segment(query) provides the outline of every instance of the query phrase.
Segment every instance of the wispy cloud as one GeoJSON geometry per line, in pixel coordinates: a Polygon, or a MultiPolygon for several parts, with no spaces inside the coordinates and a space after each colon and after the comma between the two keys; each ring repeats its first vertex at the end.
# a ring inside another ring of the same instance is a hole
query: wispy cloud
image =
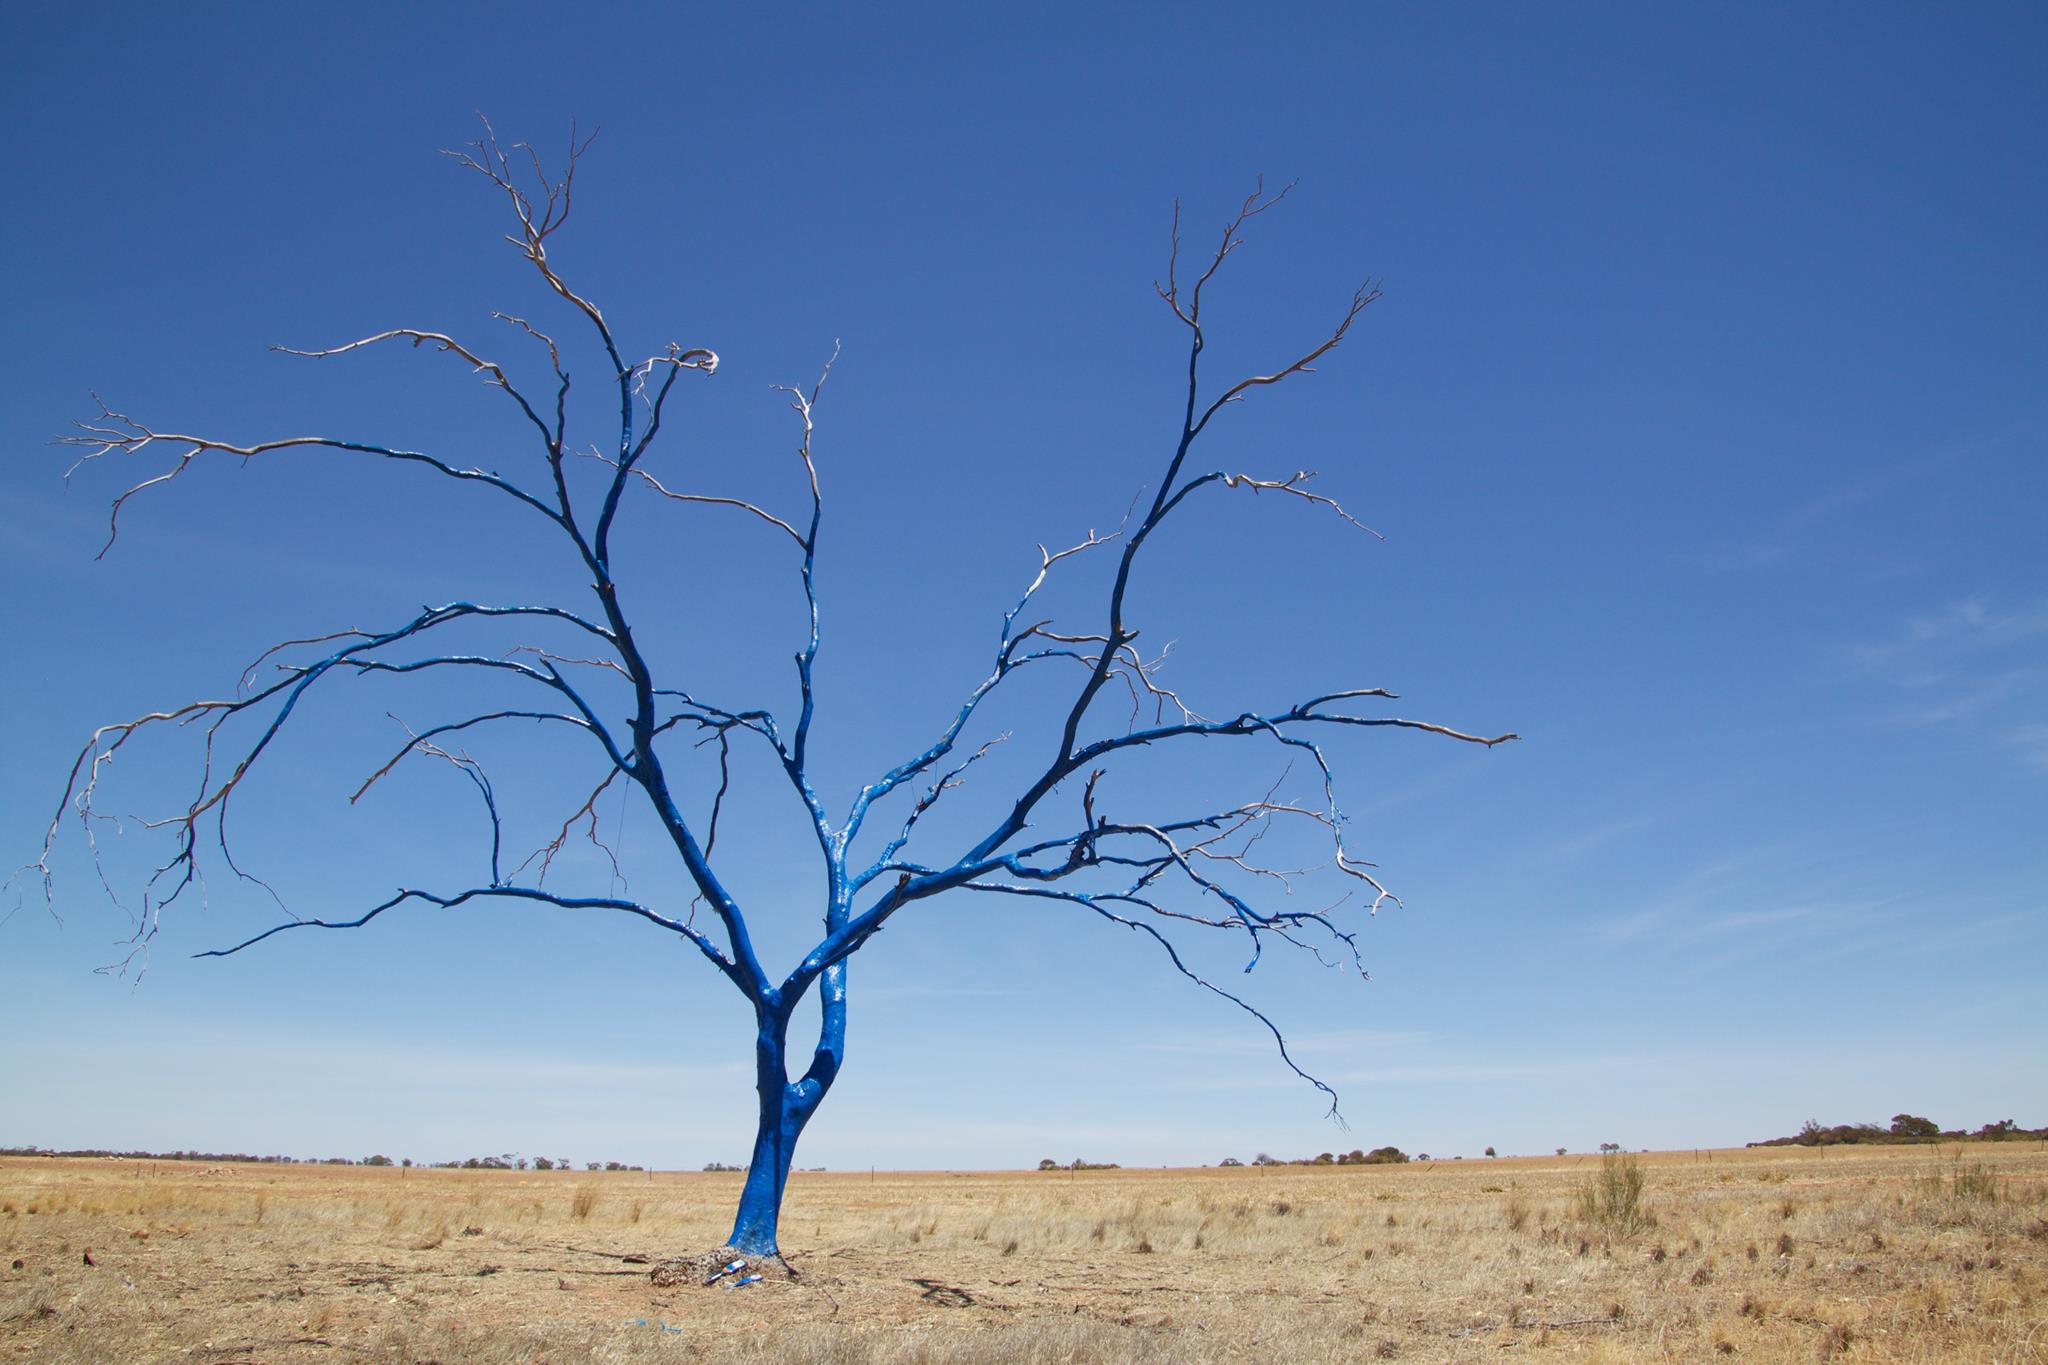
{"type": "MultiPolygon", "coordinates": [[[[1897,717],[1903,724],[1932,725],[1970,718],[2032,689],[2043,678],[2043,671],[2035,668],[2016,668],[1989,675],[1973,685],[1963,685],[1942,700],[1929,705],[1904,709],[1897,717]]],[[[1941,685],[1937,679],[1925,679],[1909,684],[1918,690],[1941,685]]]]}
{"type": "MultiPolygon", "coordinates": [[[[162,1055],[234,1057],[238,1068],[252,1075],[323,1075],[337,1082],[368,1083],[387,1090],[426,1089],[447,1093],[532,1090],[580,1094],[666,1092],[696,1084],[735,1080],[751,1083],[754,1069],[749,1058],[622,1060],[515,1045],[469,1047],[366,1034],[360,1039],[320,1038],[265,1039],[211,1029],[182,1027],[158,1019],[152,1023],[153,1044],[162,1055]]],[[[76,1033],[57,1046],[74,1047],[81,1056],[93,1055],[121,1034],[112,1030],[76,1033]]]]}
{"type": "MultiPolygon", "coordinates": [[[[1434,1041],[1440,1035],[1418,1031],[1376,1030],[1337,1030],[1288,1036],[1289,1052],[1301,1057],[1354,1055],[1363,1052],[1414,1048],[1434,1041]]],[[[1233,1034],[1207,1033],[1133,1043],[1133,1052],[1218,1057],[1270,1057],[1274,1044],[1267,1033],[1240,1031],[1233,1034]]]]}
{"type": "Polygon", "coordinates": [[[973,1000],[1015,998],[1028,994],[1025,990],[977,985],[943,985],[924,983],[877,983],[862,986],[861,1001],[862,1005],[940,1000],[973,1000]]]}
{"type": "Polygon", "coordinates": [[[1713,546],[1700,550],[1680,553],[1676,556],[1679,561],[1712,575],[1741,575],[1762,573],[1777,567],[1792,558],[1792,547],[1787,543],[1748,542],[1713,546]]]}
{"type": "Polygon", "coordinates": [[[967,1151],[999,1153],[1025,1140],[1066,1153],[1077,1143],[1101,1153],[1121,1148],[1177,1146],[1188,1138],[1187,1130],[1173,1125],[1121,1124],[1074,1119],[1010,1120],[927,1120],[910,1127],[887,1115],[871,1119],[834,1114],[829,1132],[831,1141],[842,1146],[875,1149],[921,1157],[929,1153],[967,1151]]]}
{"type": "Polygon", "coordinates": [[[21,498],[0,521],[0,559],[10,559],[50,573],[79,573],[87,568],[101,543],[92,536],[104,537],[104,520],[94,525],[76,503],[63,503],[53,498],[33,495],[21,498]]]}
{"type": "MultiPolygon", "coordinates": [[[[1473,1062],[1452,1059],[1326,1070],[1316,1074],[1335,1087],[1375,1085],[1445,1085],[1496,1082],[1599,1073],[1630,1065],[1631,1058],[1604,1055],[1509,1062],[1473,1062]]],[[[1178,1075],[1159,1079],[1158,1089],[1177,1093],[1248,1089],[1284,1089],[1303,1085],[1299,1078],[1283,1071],[1268,1070],[1256,1073],[1217,1075],[1178,1075]]]]}
{"type": "Polygon", "coordinates": [[[1880,500],[1939,473],[1960,462],[1987,456],[2014,441],[2039,437],[2039,424],[2019,424],[1976,438],[1954,442],[1929,453],[1860,473],[1816,492],[1767,527],[1748,537],[1677,554],[1679,561],[1711,575],[1755,575],[1775,570],[1795,560],[1808,542],[1807,532],[1839,515],[1880,500]]]}
{"type": "Polygon", "coordinates": [[[1909,616],[1892,638],[1862,647],[1858,654],[1869,664],[1883,666],[1911,658],[1916,660],[1996,650],[2029,641],[2048,632],[2048,603],[2034,603],[2018,607],[1996,606],[1982,595],[1956,599],[1938,610],[1909,616]]]}
{"type": "Polygon", "coordinates": [[[1604,925],[1600,936],[1612,944],[1654,938],[1669,946],[1697,947],[1736,934],[1750,934],[1773,929],[1792,929],[1836,918],[1846,913],[1845,907],[1802,904],[1723,910],[1666,904],[1619,916],[1604,925]]]}
{"type": "Polygon", "coordinates": [[[1586,830],[1575,836],[1550,843],[1547,850],[1553,858],[1567,861],[1575,859],[1637,831],[1656,825],[1666,817],[1660,813],[1646,813],[1615,819],[1586,830]]]}
{"type": "Polygon", "coordinates": [[[2033,723],[2020,726],[2009,732],[2006,737],[2009,746],[2016,752],[2023,762],[2033,766],[2048,768],[2048,723],[2033,723]]]}
{"type": "Polygon", "coordinates": [[[1520,1063],[1443,1063],[1360,1069],[1335,1075],[1332,1081],[1339,1084],[1443,1084],[1545,1078],[1593,1073],[1617,1069],[1629,1064],[1629,1058],[1603,1056],[1520,1063]]]}
{"type": "Polygon", "coordinates": [[[1614,945],[1666,932],[1671,926],[1707,913],[1734,898],[1751,896],[1750,885],[1768,873],[1782,880],[1784,848],[1764,846],[1725,856],[1691,869],[1660,893],[1647,896],[1639,906],[1596,922],[1592,931],[1597,939],[1614,945]]]}
{"type": "Polygon", "coordinates": [[[1768,844],[1692,869],[1663,890],[1588,926],[1594,941],[1635,956],[1668,954],[1684,972],[1712,971],[1772,954],[1808,961],[1868,936],[1898,942],[1921,941],[1904,933],[1901,926],[1926,912],[1924,897],[1903,874],[1887,873],[1867,850],[1886,847],[1891,836],[1884,829],[1860,829],[1862,850],[1815,858],[1809,849],[1811,837],[1768,844]]]}
{"type": "Polygon", "coordinates": [[[1911,703],[1883,717],[1891,723],[1918,727],[1954,725],[1974,734],[1985,744],[2006,749],[2027,766],[2048,766],[2048,726],[2034,720],[2048,675],[2048,599],[2010,604],[1985,593],[1956,598],[1936,609],[1909,615],[1886,637],[1858,648],[1855,658],[1864,669],[1887,678],[1911,703]]]}
{"type": "Polygon", "coordinates": [[[1930,474],[1970,452],[1970,447],[1958,446],[1857,475],[1818,492],[1789,511],[1774,524],[1753,537],[1680,553],[1676,558],[1708,574],[1725,575],[1757,574],[1775,570],[1793,560],[1801,548],[1804,533],[1840,513],[1877,500],[1930,474]]]}

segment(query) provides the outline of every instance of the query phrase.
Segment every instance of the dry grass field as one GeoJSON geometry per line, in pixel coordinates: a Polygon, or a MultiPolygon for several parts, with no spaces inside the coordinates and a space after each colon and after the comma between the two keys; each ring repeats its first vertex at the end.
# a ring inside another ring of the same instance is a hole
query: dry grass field
{"type": "Polygon", "coordinates": [[[1713,1361],[2048,1363],[2048,1150],[2033,1142],[1946,1147],[1778,1149],[1644,1155],[1638,1217],[1631,1217],[1625,1181],[1599,1198],[1600,1158],[1484,1159],[1393,1167],[908,1175],[805,1174],[795,1177],[783,1228],[797,1275],[734,1289],[653,1287],[641,1259],[714,1248],[728,1227],[739,1176],[429,1171],[4,1159],[0,1173],[0,1361],[369,1362],[685,1361],[928,1362],[1713,1361]]]}

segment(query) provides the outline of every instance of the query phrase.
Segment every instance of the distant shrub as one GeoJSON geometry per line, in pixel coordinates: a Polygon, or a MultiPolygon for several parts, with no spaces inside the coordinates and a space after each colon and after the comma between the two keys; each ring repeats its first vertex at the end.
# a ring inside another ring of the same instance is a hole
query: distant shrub
{"type": "Polygon", "coordinates": [[[1998,1194],[1997,1178],[1984,1163],[1973,1163],[1964,1168],[1959,1161],[1951,1179],[1951,1194],[1958,1199],[1996,1200],[1998,1194]]]}
{"type": "Polygon", "coordinates": [[[1641,1201],[1645,1180],[1642,1164],[1633,1156],[1611,1151],[1602,1160],[1598,1169],[1581,1187],[1578,1194],[1579,1214],[1584,1221],[1599,1223],[1625,1234],[1632,1234],[1649,1226],[1650,1221],[1641,1201]]]}
{"type": "Polygon", "coordinates": [[[1996,1201],[1999,1192],[1997,1178],[1990,1168],[1979,1161],[1964,1165],[1959,1153],[1951,1162],[1945,1175],[1938,1167],[1921,1182],[1922,1193],[1930,1197],[1980,1201],[1996,1201]]]}

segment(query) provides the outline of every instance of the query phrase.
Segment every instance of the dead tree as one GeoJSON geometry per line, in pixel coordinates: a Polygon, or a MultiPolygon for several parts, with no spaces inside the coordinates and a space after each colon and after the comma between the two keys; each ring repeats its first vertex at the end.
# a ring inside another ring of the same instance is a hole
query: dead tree
{"type": "Polygon", "coordinates": [[[1240,1010],[1270,1033],[1281,1063],[1336,1101],[1329,1087],[1300,1068],[1268,1015],[1190,965],[1177,936],[1202,930],[1244,936],[1253,965],[1270,942],[1337,954],[1339,966],[1359,966],[1355,932],[1335,908],[1297,909],[1284,895],[1286,872],[1257,860],[1259,838],[1282,821],[1320,829],[1330,868],[1360,888],[1354,907],[1372,914],[1393,897],[1350,846],[1326,744],[1334,734],[1397,728],[1490,747],[1507,740],[1386,713],[1394,694],[1378,686],[1320,691],[1286,707],[1199,713],[1139,650],[1127,598],[1150,545],[1189,499],[1234,491],[1265,493],[1359,524],[1303,471],[1266,478],[1195,463],[1199,441],[1226,407],[1308,372],[1344,340],[1379,290],[1356,289],[1330,329],[1291,360],[1215,389],[1202,380],[1207,294],[1250,223],[1286,196],[1254,190],[1192,266],[1183,260],[1178,207],[1160,299],[1188,336],[1184,405],[1169,428],[1170,453],[1119,529],[1040,556],[1035,575],[1000,618],[987,668],[925,746],[833,805],[811,780],[816,665],[821,639],[817,548],[825,498],[811,438],[826,371],[809,388],[787,388],[809,503],[786,515],[749,500],[694,492],[649,468],[683,378],[716,374],[716,351],[675,343],[646,358],[627,358],[605,313],[561,274],[551,250],[569,218],[584,142],[572,141],[559,179],[525,143],[502,147],[486,123],[484,137],[453,157],[504,198],[515,226],[508,239],[595,349],[617,426],[598,446],[571,443],[569,349],[523,317],[497,314],[544,354],[553,380],[531,391],[479,350],[442,332],[399,327],[331,348],[288,353],[330,358],[394,342],[457,360],[514,407],[531,440],[531,466],[517,478],[404,447],[312,435],[237,444],[212,435],[164,431],[105,406],[68,441],[84,451],[79,462],[160,457],[166,465],[113,498],[107,548],[130,501],[212,456],[255,460],[292,450],[401,466],[524,509],[536,539],[550,539],[581,565],[577,594],[539,603],[446,602],[375,629],[319,630],[266,651],[225,698],[194,701],[98,729],[79,752],[34,868],[51,895],[51,852],[67,815],[91,838],[108,764],[146,731],[195,726],[204,738],[196,794],[157,827],[170,850],[145,887],[135,942],[144,944],[213,858],[242,875],[226,833],[231,803],[306,696],[370,675],[457,676],[515,686],[523,703],[485,703],[418,727],[354,789],[357,799],[411,756],[439,759],[472,785],[491,820],[482,876],[400,890],[348,919],[288,918],[251,938],[200,956],[235,955],[284,931],[357,929],[396,909],[509,899],[634,916],[690,945],[749,1002],[756,1022],[758,1133],[730,1244],[746,1253],[774,1253],[782,1196],[797,1140],[839,1074],[844,1056],[848,960],[906,906],[944,895],[1065,903],[1146,938],[1173,971],[1240,1010]],[[656,498],[750,519],[787,545],[801,581],[806,622],[796,654],[794,713],[708,699],[686,678],[658,676],[636,630],[636,600],[620,586],[614,534],[628,497],[656,498]],[[791,967],[773,968],[756,954],[746,910],[720,873],[717,840],[731,769],[744,747],[780,773],[806,813],[820,868],[817,940],[791,967]],[[1312,780],[1313,800],[1264,795],[1172,816],[1116,809],[1102,783],[1128,753],[1197,741],[1234,740],[1278,752],[1312,780]],[[998,798],[991,822],[963,847],[926,848],[919,822],[1002,737],[978,739],[977,712],[1015,674],[1062,669],[1075,679],[1071,698],[1046,724],[1030,779],[998,798]],[[572,813],[530,857],[509,867],[495,786],[462,744],[468,732],[516,724],[564,728],[587,741],[593,778],[564,801],[572,813]],[[619,782],[646,805],[695,896],[687,906],[551,889],[545,877],[574,830],[598,841],[598,800],[619,782]],[[1066,628],[1032,614],[1047,577],[1080,556],[1112,560],[1100,619],[1066,628]],[[716,751],[716,786],[691,800],[672,783],[673,754],[690,744],[716,751]],[[823,1023],[802,1074],[791,1078],[787,1055],[792,1012],[816,989],[823,1023]],[[502,648],[464,652],[441,645],[457,628],[503,631],[502,648]],[[1062,820],[1052,798],[1065,788],[1077,807],[1062,820]]]}

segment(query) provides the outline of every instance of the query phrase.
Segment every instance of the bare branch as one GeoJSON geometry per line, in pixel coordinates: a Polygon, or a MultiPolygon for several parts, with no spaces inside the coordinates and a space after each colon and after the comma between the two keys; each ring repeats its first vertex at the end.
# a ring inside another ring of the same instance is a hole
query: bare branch
{"type": "Polygon", "coordinates": [[[537,646],[521,645],[507,651],[503,658],[510,659],[522,655],[529,655],[551,664],[598,668],[612,672],[630,681],[630,673],[614,659],[588,658],[562,655],[537,646]]]}
{"type": "Polygon", "coordinates": [[[1281,369],[1271,373],[1251,376],[1236,383],[1211,403],[1191,429],[1197,435],[1221,407],[1239,399],[1252,388],[1276,384],[1294,375],[1313,372],[1313,363],[1341,343],[1358,316],[1372,303],[1381,297],[1381,290],[1376,283],[1368,281],[1357,288],[1345,313],[1329,336],[1305,354],[1281,369]]]}
{"type": "Polygon", "coordinates": [[[517,327],[530,337],[540,342],[547,350],[552,368],[562,383],[566,385],[568,377],[562,366],[558,345],[553,338],[532,326],[525,318],[499,311],[493,311],[492,317],[517,327]]]}
{"type": "Polygon", "coordinates": [[[392,329],[333,348],[310,350],[274,345],[269,349],[279,353],[310,358],[331,358],[393,339],[409,340],[414,348],[430,343],[441,353],[453,353],[469,363],[475,372],[489,374],[488,384],[503,390],[514,399],[524,415],[540,434],[544,442],[552,449],[554,442],[548,427],[524,395],[510,380],[500,366],[479,357],[446,334],[407,328],[392,329]]]}
{"type": "MultiPolygon", "coordinates": [[[[1109,921],[1149,937],[1165,952],[1176,972],[1256,1019],[1271,1034],[1283,1063],[1295,1074],[1329,1098],[1327,1116],[1345,1127],[1336,1093],[1328,1084],[1302,1068],[1289,1053],[1284,1035],[1271,1018],[1239,996],[1221,988],[1189,967],[1171,940],[1153,926],[1107,908],[1104,902],[1116,903],[1126,898],[1065,891],[1056,888],[973,882],[963,884],[963,889],[979,892],[1050,899],[1083,906],[1109,921]]],[[[1142,901],[1144,908],[1154,908],[1142,901]]]]}
{"type": "Polygon", "coordinates": [[[1312,505],[1326,507],[1345,522],[1381,540],[1386,538],[1379,532],[1359,521],[1347,511],[1336,500],[1308,489],[1302,485],[1317,476],[1314,471],[1298,471],[1288,478],[1277,480],[1260,480],[1245,474],[1234,474],[1216,471],[1189,480],[1168,503],[1167,511],[1196,489],[1217,481],[1228,489],[1247,489],[1255,495],[1265,491],[1273,491],[1298,498],[1312,505]]]}
{"type": "Polygon", "coordinates": [[[349,797],[350,804],[355,804],[375,784],[390,772],[409,754],[416,751],[432,753],[438,752],[427,742],[439,735],[463,730],[475,725],[503,719],[526,719],[536,721],[556,721],[587,729],[587,722],[579,718],[557,713],[516,710],[501,710],[438,726],[416,733],[395,715],[387,712],[391,719],[406,729],[409,737],[408,743],[365,779],[349,797]]]}
{"type": "Polygon", "coordinates": [[[820,618],[815,577],[817,543],[822,513],[822,496],[812,448],[815,406],[841,350],[836,340],[833,350],[808,394],[794,387],[774,386],[777,390],[791,395],[790,408],[800,416],[801,436],[798,452],[808,475],[813,507],[808,529],[802,537],[803,558],[801,573],[809,619],[808,641],[796,657],[801,695],[801,708],[791,745],[791,772],[806,800],[819,813],[821,841],[830,842],[806,774],[808,740],[815,711],[814,670],[820,644],[820,618]]]}
{"type": "MultiPolygon", "coordinates": [[[[502,885],[501,862],[503,832],[494,789],[481,764],[466,753],[451,751],[433,743],[424,736],[414,735],[408,748],[444,760],[465,776],[479,793],[491,824],[490,886],[502,885]]],[[[282,910],[285,906],[273,891],[272,896],[282,910]]],[[[394,715],[392,719],[410,732],[404,722],[394,715]]],[[[222,840],[222,852],[227,855],[226,841],[222,840]]],[[[460,727],[441,727],[442,732],[460,727]]]]}
{"type": "Polygon", "coordinates": [[[512,872],[515,878],[537,859],[541,861],[536,877],[537,884],[543,885],[553,861],[566,845],[570,832],[580,822],[588,820],[587,835],[588,841],[607,855],[615,879],[622,885],[627,884],[615,850],[600,838],[595,803],[620,774],[620,769],[612,768],[577,809],[562,824],[557,834],[521,862],[512,872]]]}
{"type": "Polygon", "coordinates": [[[282,932],[297,929],[351,929],[363,927],[389,910],[412,900],[451,910],[475,899],[489,897],[531,901],[569,909],[611,909],[635,916],[686,938],[725,975],[746,991],[747,984],[738,967],[706,937],[680,922],[661,915],[639,903],[614,897],[566,897],[535,888],[496,885],[468,889],[450,896],[417,889],[400,888],[394,895],[352,920],[299,919],[280,924],[229,947],[193,954],[198,958],[231,956],[282,932]]]}
{"type": "Polygon", "coordinates": [[[504,493],[560,524],[561,514],[503,477],[478,468],[461,469],[422,452],[316,436],[291,437],[243,446],[211,438],[156,431],[105,405],[94,393],[101,414],[97,421],[75,423],[82,435],[58,437],[58,443],[87,450],[66,472],[67,481],[82,465],[116,452],[135,456],[156,443],[185,448],[168,471],[131,486],[111,503],[108,539],[96,558],[103,558],[117,538],[120,511],[131,498],[152,487],[168,484],[180,476],[201,453],[211,450],[248,459],[280,449],[319,448],[350,452],[423,465],[449,478],[486,485],[504,493]]]}
{"type": "Polygon", "coordinates": [[[852,888],[856,891],[886,871],[894,869],[893,859],[908,842],[922,816],[934,806],[946,791],[962,785],[967,770],[996,746],[1010,738],[1009,732],[1005,732],[984,743],[965,760],[935,781],[907,815],[900,831],[880,852],[868,870],[853,879],[852,888]]]}
{"type": "Polygon", "coordinates": [[[845,835],[849,841],[858,834],[870,806],[908,780],[929,769],[948,754],[983,701],[1011,673],[1027,662],[1046,657],[1081,657],[1060,650],[1020,656],[1016,651],[1033,636],[1063,642],[1082,638],[1057,635],[1042,621],[1018,631],[1015,623],[1046,581],[1053,566],[1067,559],[1115,541],[1123,529],[1101,536],[1091,529],[1083,541],[1054,553],[1039,545],[1041,565],[1017,601],[1003,616],[992,670],[970,694],[940,737],[920,754],[891,770],[859,794],[845,821],[845,835]]]}
{"type": "Polygon", "coordinates": [[[783,531],[802,549],[806,545],[805,538],[792,525],[752,503],[740,499],[706,495],[679,493],[668,488],[655,476],[644,469],[637,468],[631,471],[664,497],[680,502],[728,506],[734,507],[753,515],[783,531]]]}
{"type": "Polygon", "coordinates": [[[506,195],[520,226],[519,235],[505,238],[532,262],[550,289],[585,315],[596,328],[618,371],[626,369],[615,348],[610,330],[598,307],[569,288],[548,262],[546,240],[566,223],[572,206],[574,177],[580,159],[597,134],[579,140],[573,127],[561,179],[551,181],[541,167],[537,151],[525,142],[511,144],[510,152],[524,152],[539,192],[538,202],[520,187],[507,152],[499,143],[488,119],[478,112],[485,136],[468,144],[470,151],[443,151],[457,163],[480,174],[506,195]]]}

